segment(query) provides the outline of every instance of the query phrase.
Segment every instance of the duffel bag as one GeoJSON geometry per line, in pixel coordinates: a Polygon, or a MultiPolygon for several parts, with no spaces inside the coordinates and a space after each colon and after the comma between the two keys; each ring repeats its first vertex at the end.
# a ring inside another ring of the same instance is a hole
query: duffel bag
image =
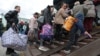
{"type": "Polygon", "coordinates": [[[27,46],[27,42],[28,38],[26,35],[20,34],[15,31],[11,28],[8,29],[8,30],[4,32],[1,38],[3,48],[4,47],[6,47],[11,48],[18,51],[24,51],[25,50],[27,46]]]}

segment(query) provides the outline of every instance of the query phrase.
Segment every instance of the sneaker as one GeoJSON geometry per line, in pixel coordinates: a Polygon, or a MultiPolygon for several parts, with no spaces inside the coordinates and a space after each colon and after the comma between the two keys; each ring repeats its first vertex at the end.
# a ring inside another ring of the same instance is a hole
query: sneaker
{"type": "Polygon", "coordinates": [[[80,46],[74,45],[72,47],[76,48],[76,49],[80,48],[80,46]]]}
{"type": "Polygon", "coordinates": [[[35,45],[38,43],[34,42],[32,43],[35,45]]]}
{"type": "Polygon", "coordinates": [[[49,49],[49,48],[42,46],[41,47],[40,45],[39,50],[44,51],[48,51],[49,49]]]}
{"type": "Polygon", "coordinates": [[[10,55],[5,55],[8,56],[12,56],[10,55]]]}
{"type": "Polygon", "coordinates": [[[85,32],[85,35],[90,38],[92,38],[92,35],[87,32],[85,32]]]}
{"type": "Polygon", "coordinates": [[[29,42],[29,45],[32,46],[33,44],[33,42],[29,42]]]}
{"type": "Polygon", "coordinates": [[[58,43],[62,45],[66,43],[59,41],[55,41],[53,42],[58,43]]]}
{"type": "Polygon", "coordinates": [[[12,54],[11,52],[11,56],[18,56],[20,55],[15,52],[13,52],[12,54]]]}
{"type": "Polygon", "coordinates": [[[57,46],[53,44],[50,46],[53,48],[57,48],[57,46]]]}
{"type": "Polygon", "coordinates": [[[66,51],[68,50],[66,50],[61,51],[66,54],[70,54],[71,50],[66,51]]]}
{"type": "Polygon", "coordinates": [[[60,42],[61,45],[64,45],[66,43],[64,42],[60,42]]]}
{"type": "Polygon", "coordinates": [[[11,53],[10,52],[6,52],[6,55],[11,55],[11,53]]]}

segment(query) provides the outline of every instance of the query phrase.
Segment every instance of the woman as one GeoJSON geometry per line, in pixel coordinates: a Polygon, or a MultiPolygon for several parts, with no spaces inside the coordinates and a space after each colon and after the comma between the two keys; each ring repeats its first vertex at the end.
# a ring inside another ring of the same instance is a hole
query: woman
{"type": "Polygon", "coordinates": [[[87,30],[89,32],[93,31],[92,30],[92,28],[93,22],[96,16],[95,7],[92,1],[88,0],[86,0],[84,3],[85,7],[88,11],[85,18],[84,23],[85,30],[87,30]]]}
{"type": "Polygon", "coordinates": [[[67,16],[66,10],[68,7],[69,6],[65,3],[62,3],[61,7],[57,13],[56,12],[54,21],[56,28],[55,26],[56,30],[55,28],[56,31],[55,36],[56,40],[61,40],[62,28],[63,23],[64,24],[65,19],[68,15],[67,16]]]}

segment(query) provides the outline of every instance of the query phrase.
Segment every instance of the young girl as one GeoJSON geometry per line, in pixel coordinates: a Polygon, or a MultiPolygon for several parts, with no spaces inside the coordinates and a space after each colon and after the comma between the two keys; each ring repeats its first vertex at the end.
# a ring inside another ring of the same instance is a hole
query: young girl
{"type": "Polygon", "coordinates": [[[47,23],[44,25],[43,24],[42,31],[40,34],[40,45],[39,50],[46,51],[50,50],[46,47],[44,47],[43,42],[46,41],[50,41],[50,43],[53,39],[53,29],[51,25],[47,23]]]}

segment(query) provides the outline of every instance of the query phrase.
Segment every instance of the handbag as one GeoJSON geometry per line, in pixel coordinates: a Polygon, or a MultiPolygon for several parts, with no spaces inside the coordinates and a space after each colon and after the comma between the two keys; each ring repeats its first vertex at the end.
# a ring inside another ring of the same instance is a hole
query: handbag
{"type": "Polygon", "coordinates": [[[8,30],[4,32],[1,38],[2,46],[5,47],[11,48],[18,51],[22,51],[26,50],[27,46],[27,42],[28,38],[26,35],[17,33],[13,28],[9,28],[8,30]]]}
{"type": "Polygon", "coordinates": [[[74,17],[70,16],[69,15],[66,19],[64,25],[63,23],[63,28],[68,31],[70,31],[76,20],[74,17]]]}

